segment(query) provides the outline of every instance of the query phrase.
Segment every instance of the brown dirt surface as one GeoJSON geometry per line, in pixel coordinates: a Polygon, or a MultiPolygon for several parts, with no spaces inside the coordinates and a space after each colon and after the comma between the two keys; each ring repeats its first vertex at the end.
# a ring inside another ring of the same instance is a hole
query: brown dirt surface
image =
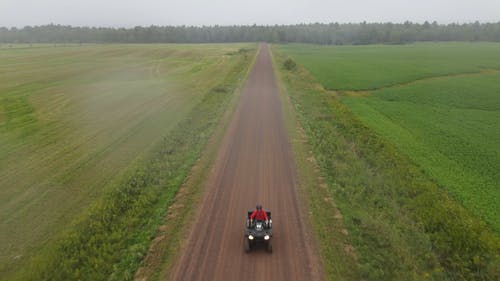
{"type": "Polygon", "coordinates": [[[294,280],[324,280],[324,274],[306,218],[299,196],[296,171],[292,150],[286,130],[280,99],[268,46],[263,43],[247,82],[239,104],[223,141],[205,190],[198,216],[179,260],[172,271],[172,280],[294,280]],[[244,251],[243,244],[246,212],[254,207],[257,202],[273,212],[273,253],[267,252],[264,247],[255,249],[248,253],[244,251]]]}

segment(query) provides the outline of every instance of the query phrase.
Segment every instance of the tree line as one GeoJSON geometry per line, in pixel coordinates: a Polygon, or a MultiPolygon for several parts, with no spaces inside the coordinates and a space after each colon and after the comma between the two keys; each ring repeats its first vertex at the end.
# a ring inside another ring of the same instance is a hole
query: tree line
{"type": "Polygon", "coordinates": [[[414,23],[410,22],[400,23],[345,23],[280,25],[214,26],[157,26],[126,28],[96,27],[77,27],[51,24],[40,26],[27,26],[23,28],[12,28],[0,27],[0,43],[212,43],[235,42],[256,42],[263,41],[275,43],[287,43],[292,42],[341,45],[348,44],[402,44],[420,41],[483,41],[500,42],[500,22],[490,23],[439,24],[435,22],[414,23]]]}

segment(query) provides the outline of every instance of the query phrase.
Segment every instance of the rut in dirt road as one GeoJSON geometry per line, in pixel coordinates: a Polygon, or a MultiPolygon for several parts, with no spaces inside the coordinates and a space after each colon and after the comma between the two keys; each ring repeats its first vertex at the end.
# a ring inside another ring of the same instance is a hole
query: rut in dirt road
{"type": "Polygon", "coordinates": [[[241,99],[221,146],[202,200],[200,215],[194,225],[186,247],[174,271],[173,280],[288,280],[324,280],[322,269],[310,239],[299,210],[301,208],[298,196],[295,166],[291,147],[286,130],[279,96],[268,46],[264,44],[260,49],[257,59],[242,94],[241,99]],[[248,209],[254,208],[257,201],[273,212],[274,250],[271,254],[262,249],[257,249],[249,253],[244,253],[243,242],[245,216],[248,209]]]}

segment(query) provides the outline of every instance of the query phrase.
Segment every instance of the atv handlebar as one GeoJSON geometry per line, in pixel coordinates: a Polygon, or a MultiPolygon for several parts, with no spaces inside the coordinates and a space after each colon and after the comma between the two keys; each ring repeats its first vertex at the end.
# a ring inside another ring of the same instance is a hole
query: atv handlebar
{"type": "Polygon", "coordinates": [[[264,223],[264,227],[267,228],[271,228],[272,224],[272,220],[257,220],[247,219],[247,228],[255,226],[255,223],[259,221],[263,222],[264,223]]]}

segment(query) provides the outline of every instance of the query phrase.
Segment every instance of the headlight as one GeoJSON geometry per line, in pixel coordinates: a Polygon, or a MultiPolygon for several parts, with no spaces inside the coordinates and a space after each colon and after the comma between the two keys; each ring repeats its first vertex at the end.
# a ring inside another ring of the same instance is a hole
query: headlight
{"type": "Polygon", "coordinates": [[[249,235],[248,238],[249,240],[253,240],[255,238],[251,235],[249,235]]]}
{"type": "Polygon", "coordinates": [[[265,240],[269,240],[270,238],[270,236],[269,235],[265,235],[264,238],[265,240]]]}

